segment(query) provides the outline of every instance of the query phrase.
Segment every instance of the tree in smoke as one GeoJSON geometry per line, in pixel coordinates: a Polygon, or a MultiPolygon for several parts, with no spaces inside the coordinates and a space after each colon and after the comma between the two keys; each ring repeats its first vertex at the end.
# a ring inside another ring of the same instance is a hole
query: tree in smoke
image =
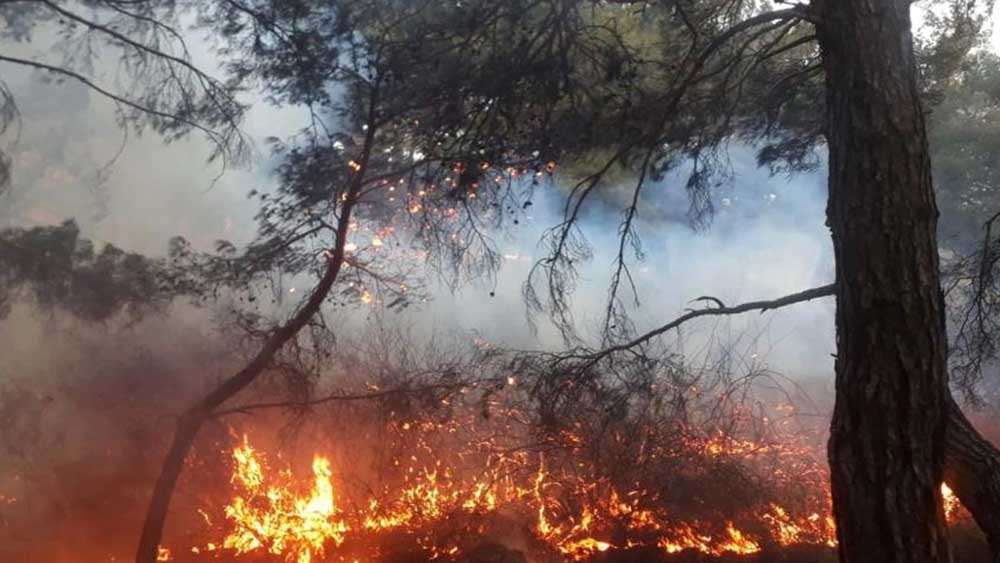
{"type": "MultiPolygon", "coordinates": [[[[631,289],[630,256],[642,257],[635,224],[650,184],[685,162],[694,219],[710,214],[713,188],[726,178],[725,146],[734,139],[757,143],[761,163],[792,172],[816,165],[815,146],[825,142],[830,154],[828,222],[834,238],[838,311],[837,401],[829,450],[842,561],[948,561],[938,488],[946,466],[963,475],[979,475],[997,452],[984,447],[948,394],[945,306],[941,291],[935,207],[923,107],[946,82],[982,24],[975,2],[955,0],[938,44],[916,52],[912,41],[908,0],[817,0],[772,10],[749,1],[581,2],[560,0],[450,3],[359,0],[334,3],[233,0],[201,5],[199,14],[227,46],[229,88],[255,83],[278,104],[306,106],[314,120],[286,150],[277,193],[262,195],[260,238],[241,253],[222,244],[222,256],[203,259],[178,242],[176,258],[215,283],[239,287],[260,283],[272,271],[311,277],[316,285],[284,323],[261,330],[262,346],[252,360],[184,414],[154,493],[136,561],[153,562],[174,486],[201,423],[254,381],[305,327],[327,329],[321,309],[347,272],[406,299],[403,278],[382,272],[373,257],[386,242],[389,224],[410,225],[433,259],[456,275],[497,267],[486,225],[500,225],[529,201],[516,177],[542,175],[565,162],[580,179],[568,191],[564,221],[545,238],[549,255],[537,264],[525,291],[531,307],[549,313],[571,342],[578,341],[569,305],[579,266],[590,254],[578,221],[588,201],[606,191],[612,173],[625,171],[637,177],[624,199],[624,217],[602,334],[602,348],[623,350],[635,340],[624,295],[631,289]],[[378,227],[367,249],[351,239],[361,221],[378,227]]],[[[997,504],[960,484],[955,489],[996,542],[986,506],[997,504]]],[[[39,5],[96,33],[108,33],[57,3],[39,5]]],[[[118,102],[154,117],[158,109],[119,98],[118,102]]]]}
{"type": "MultiPolygon", "coordinates": [[[[668,95],[647,109],[653,117],[614,158],[639,152],[634,198],[625,211],[621,242],[605,324],[605,346],[628,348],[630,325],[618,293],[631,282],[625,254],[629,244],[638,251],[633,225],[641,190],[665,146],[680,145],[676,152],[691,160],[689,186],[699,210],[710,204],[709,191],[720,170],[715,155],[734,136],[761,143],[760,162],[788,171],[813,165],[812,146],[822,139],[830,151],[828,223],[833,233],[838,282],[829,288],[838,298],[837,400],[829,447],[841,560],[949,560],[937,492],[945,461],[946,428],[958,428],[961,415],[951,402],[947,385],[945,311],[940,288],[935,209],[922,104],[946,78],[955,53],[926,49],[924,61],[943,74],[921,82],[910,30],[909,2],[852,2],[820,2],[762,13],[736,2],[726,3],[726,25],[705,30],[697,26],[718,24],[717,12],[693,18],[683,3],[672,5],[673,12],[689,31],[692,56],[685,60],[668,95]],[[697,126],[678,132],[667,124],[684,123],[685,107],[698,112],[689,118],[697,126]],[[710,109],[697,105],[711,99],[710,109]],[[667,114],[657,119],[656,108],[667,114]]],[[[571,329],[566,297],[575,279],[576,264],[588,255],[575,229],[579,209],[600,181],[607,164],[574,188],[564,224],[550,237],[551,256],[535,267],[545,278],[547,303],[532,285],[528,287],[529,301],[553,311],[564,327],[571,329]]],[[[950,41],[975,33],[982,21],[970,3],[955,3],[951,14],[954,33],[942,33],[950,41]]],[[[989,515],[974,509],[980,524],[992,534],[989,515]]],[[[986,447],[978,458],[996,454],[986,447]]],[[[949,456],[950,462],[970,457],[949,456]]]]}
{"type": "MultiPolygon", "coordinates": [[[[703,199],[717,171],[708,167],[716,150],[733,136],[764,141],[760,161],[792,170],[810,165],[811,147],[822,138],[830,150],[830,202],[828,213],[837,262],[837,284],[828,289],[838,295],[838,389],[830,449],[834,499],[842,560],[949,560],[936,490],[945,464],[946,436],[975,436],[951,400],[947,386],[945,312],[940,290],[935,207],[922,105],[937,85],[927,72],[922,90],[910,31],[909,2],[818,2],[760,14],[738,3],[727,3],[730,27],[701,33],[682,2],[671,6],[690,31],[693,55],[661,107],[671,118],[652,118],[611,161],[641,148],[633,202],[625,211],[622,241],[605,324],[606,344],[627,341],[628,322],[617,296],[619,287],[631,278],[623,254],[629,242],[637,249],[632,228],[641,189],[664,147],[675,142],[667,125],[687,101],[711,100],[716,110],[690,116],[698,126],[682,132],[679,152],[693,161],[688,187],[703,199]],[[780,73],[772,83],[782,88],[750,88],[762,70],[780,73]],[[825,105],[826,112],[797,113],[804,100],[825,105]],[[767,94],[757,100],[743,89],[767,94]],[[826,76],[818,86],[812,76],[826,76]]],[[[588,256],[574,225],[583,201],[593,192],[608,164],[576,186],[567,209],[566,223],[551,237],[551,257],[538,263],[547,285],[547,304],[530,285],[528,300],[551,309],[565,328],[572,328],[565,295],[575,279],[576,263],[588,256]]],[[[970,3],[953,4],[953,32],[941,34],[951,41],[975,34],[981,22],[970,3]]],[[[993,533],[989,515],[981,510],[982,499],[959,487],[959,492],[989,535],[993,533]]],[[[931,48],[924,61],[936,62],[942,84],[956,53],[931,48]]],[[[977,460],[982,470],[997,453],[980,439],[977,460]]],[[[948,463],[971,463],[972,456],[948,455],[948,463]]],[[[950,440],[951,452],[969,451],[968,445],[950,440]]]]}
{"type": "Polygon", "coordinates": [[[154,259],[107,244],[99,251],[95,251],[93,241],[81,238],[76,223],[71,220],[56,226],[6,229],[0,232],[0,319],[7,315],[15,302],[26,300],[34,303],[39,310],[63,310],[85,321],[100,322],[123,316],[132,321],[163,310],[169,302],[182,296],[196,297],[200,292],[199,282],[160,259],[154,259]]]}
{"type": "MultiPolygon", "coordinates": [[[[283,323],[255,328],[261,345],[246,366],[216,387],[183,414],[154,491],[138,550],[137,561],[154,561],[173,490],[200,427],[276,362],[284,348],[300,346],[307,335],[336,333],[322,307],[326,302],[352,298],[367,304],[378,299],[389,307],[405,305],[413,291],[405,270],[393,266],[417,259],[427,261],[453,282],[494,271],[500,262],[490,232],[523,213],[534,186],[555,167],[550,148],[561,144],[538,137],[535,132],[559,132],[548,124],[558,100],[546,100],[550,88],[557,88],[563,59],[579,37],[567,38],[557,24],[572,13],[572,4],[529,7],[518,3],[444,5],[365,0],[332,6],[307,2],[228,2],[203,7],[201,20],[218,32],[232,61],[226,66],[236,81],[261,84],[266,95],[278,104],[298,104],[307,108],[312,122],[288,143],[276,141],[275,150],[282,156],[277,190],[260,194],[259,237],[242,252],[222,241],[215,256],[199,255],[178,239],[173,258],[207,282],[252,292],[269,283],[275,273],[312,281],[306,297],[283,323]],[[399,262],[383,258],[400,245],[396,230],[417,242],[417,252],[399,262]],[[520,34],[518,42],[501,42],[499,38],[520,34]]],[[[582,45],[595,49],[602,38],[583,36],[582,45]]]]}
{"type": "MultiPolygon", "coordinates": [[[[0,66],[32,71],[42,80],[56,83],[75,82],[114,104],[116,120],[124,133],[151,130],[169,142],[196,132],[203,134],[213,145],[209,160],[221,159],[224,165],[240,163],[247,155],[249,148],[240,127],[246,107],[238,99],[236,86],[219,80],[193,62],[181,17],[191,8],[186,2],[174,0],[144,0],[140,1],[96,0],[73,2],[43,0],[35,2],[0,1],[0,36],[12,47],[0,56],[0,66]],[[113,59],[117,64],[113,73],[104,64],[113,59]]],[[[7,80],[0,79],[0,134],[22,126],[17,104],[17,94],[7,80]]],[[[0,194],[9,187],[13,163],[6,151],[0,151],[0,194]]]]}
{"type": "MultiPolygon", "coordinates": [[[[842,560],[945,560],[949,558],[936,506],[935,480],[922,482],[929,474],[940,480],[946,449],[949,475],[963,481],[956,489],[996,546],[995,525],[985,507],[991,485],[976,487],[972,474],[984,480],[997,460],[995,449],[976,435],[947,394],[944,304],[939,292],[936,220],[921,102],[947,81],[944,62],[956,61],[931,48],[923,61],[939,59],[937,85],[926,76],[921,90],[909,36],[909,4],[888,2],[817,2],[797,14],[784,10],[742,18],[730,28],[743,33],[728,37],[739,51],[718,53],[714,75],[751,77],[775,51],[786,54],[797,45],[789,28],[800,23],[816,29],[816,38],[806,35],[798,45],[817,39],[820,49],[772,82],[783,86],[779,93],[762,87],[764,114],[735,105],[743,91],[715,90],[716,100],[732,117],[715,136],[696,138],[711,147],[740,133],[765,142],[760,161],[794,169],[808,164],[812,143],[823,137],[829,148],[831,168],[829,218],[837,261],[837,284],[819,292],[838,295],[838,406],[835,410],[830,453],[842,560]],[[826,105],[827,114],[797,112],[803,98],[826,105]],[[762,127],[748,127],[736,118],[763,114],[762,127]],[[937,421],[926,426],[893,428],[893,424],[929,422],[928,412],[936,413],[937,421]],[[898,440],[926,439],[918,454],[898,440]],[[827,80],[820,90],[808,78],[824,72],[827,80]],[[893,492],[894,506],[875,500],[887,491],[893,492]],[[888,474],[908,477],[895,483],[885,479],[888,474]],[[861,37],[849,34],[876,24],[861,37]],[[903,347],[904,338],[912,338],[911,347],[903,347]],[[919,314],[927,316],[906,328],[919,314]],[[899,232],[904,227],[923,231],[899,232]],[[825,89],[825,100],[815,96],[825,89]]],[[[974,33],[979,24],[972,5],[955,3],[952,14],[955,33],[974,33]]],[[[552,259],[542,267],[561,266],[572,274],[572,261],[565,258],[567,227],[558,232],[552,259]]],[[[606,350],[626,350],[645,341],[623,336],[606,350]]],[[[607,327],[629,326],[611,303],[607,327]]],[[[623,230],[628,235],[633,208],[628,209],[623,230]]],[[[742,306],[714,311],[720,314],[741,312],[742,306]]],[[[551,302],[558,310],[565,307],[561,295],[551,302]]],[[[614,300],[620,278],[615,276],[611,294],[614,300]]],[[[700,181],[696,159],[692,178],[700,181]]],[[[620,256],[618,270],[628,276],[620,256]]],[[[636,192],[643,186],[642,168],[636,192]]]]}
{"type": "MultiPolygon", "coordinates": [[[[940,290],[934,203],[917,60],[911,37],[908,2],[894,0],[821,2],[762,12],[741,1],[609,5],[555,2],[514,10],[472,3],[387,18],[389,4],[345,4],[336,15],[305,3],[240,5],[222,13],[229,29],[276,34],[260,55],[234,67],[247,77],[257,73],[269,86],[294,85],[289,99],[333,107],[326,87],[346,57],[356,64],[344,90],[369,113],[353,112],[355,146],[346,176],[346,196],[316,199],[341,206],[337,226],[316,227],[336,232],[328,266],[310,300],[271,337],[256,360],[182,419],[179,435],[156,496],[139,559],[151,560],[172,482],[199,420],[253,380],[276,349],[289,340],[317,312],[346,258],[347,218],[365,194],[376,193],[380,204],[393,199],[365,189],[364,178],[381,164],[372,143],[394,148],[400,137],[376,138],[378,133],[401,134],[425,160],[450,164],[455,177],[445,194],[466,204],[481,194],[483,172],[526,157],[534,166],[587,154],[597,161],[569,193],[564,223],[548,237],[550,255],[536,266],[544,294],[529,281],[527,297],[536,310],[546,309],[569,336],[574,331],[567,300],[580,262],[589,255],[576,223],[585,204],[615,167],[635,170],[638,178],[627,206],[603,332],[606,345],[626,341],[630,326],[619,290],[631,282],[626,252],[642,253],[634,229],[644,186],[680,162],[689,161],[694,216],[711,211],[711,190],[726,173],[723,148],[734,137],[763,143],[759,160],[777,169],[796,170],[815,165],[813,146],[823,140],[830,150],[830,222],[837,261],[838,333],[838,399],[830,447],[834,501],[843,560],[949,560],[937,487],[944,473],[946,430],[962,417],[948,397],[944,305],[940,290]],[[345,25],[366,38],[365,49],[325,52],[345,25]],[[636,16],[656,33],[652,43],[620,41],[636,16]],[[282,16],[313,24],[285,29],[282,16]],[[404,111],[382,110],[394,107],[394,95],[405,96],[404,111]],[[283,33],[292,33],[294,48],[282,51],[283,33]],[[465,59],[446,58],[460,44],[465,59]],[[245,25],[232,25],[232,18],[251,18],[245,25]],[[505,16],[518,25],[495,26],[505,16]],[[299,63],[289,75],[288,56],[299,63]],[[325,56],[311,60],[313,48],[325,56]]],[[[965,2],[954,3],[955,32],[975,33],[981,20],[965,2]]],[[[301,198],[280,218],[294,222],[303,206],[301,198]]]]}

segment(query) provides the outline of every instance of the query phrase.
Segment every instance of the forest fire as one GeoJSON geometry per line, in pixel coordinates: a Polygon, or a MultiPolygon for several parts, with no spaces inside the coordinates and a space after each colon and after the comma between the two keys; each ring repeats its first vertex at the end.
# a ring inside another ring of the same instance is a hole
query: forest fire
{"type": "Polygon", "coordinates": [[[764,2],[733,0],[579,2],[339,0],[331,2],[249,0],[0,2],[0,43],[0,329],[0,562],[490,563],[803,563],[949,560],[962,549],[1000,562],[1000,451],[962,408],[1000,405],[1000,177],[993,157],[1000,124],[1000,42],[987,48],[991,2],[951,0],[933,8],[899,0],[764,2]],[[973,527],[955,491],[976,514],[973,527]]]}
{"type": "Polygon", "coordinates": [[[225,516],[234,523],[234,529],[221,544],[223,548],[232,549],[237,555],[264,548],[272,554],[295,556],[285,559],[299,563],[311,563],[313,554],[321,556],[328,541],[338,546],[343,540],[347,527],[338,517],[328,460],[318,456],[313,461],[314,482],[307,496],[297,496],[290,488],[265,479],[265,473],[257,454],[246,439],[244,444],[233,451],[234,465],[233,483],[242,490],[225,509],[225,516]],[[257,501],[267,499],[262,503],[257,501]]]}
{"type": "MultiPolygon", "coordinates": [[[[547,466],[542,455],[517,455],[491,461],[472,474],[438,463],[431,467],[407,466],[402,486],[360,499],[343,493],[329,458],[318,454],[313,457],[310,476],[296,474],[287,466],[278,466],[246,437],[231,450],[231,496],[218,521],[209,507],[202,513],[211,530],[212,541],[191,547],[172,546],[161,549],[162,560],[173,560],[171,553],[190,552],[183,557],[235,560],[280,561],[291,563],[316,563],[322,561],[394,561],[390,551],[378,546],[404,536],[416,546],[422,560],[457,560],[490,532],[491,520],[517,521],[527,530],[531,550],[540,561],[589,560],[603,553],[640,549],[653,550],[665,556],[687,551],[708,555],[753,554],[766,549],[797,545],[836,546],[835,531],[825,490],[816,492],[820,502],[809,511],[795,510],[773,502],[718,521],[686,517],[669,509],[654,492],[640,489],[621,491],[606,480],[587,480],[582,472],[558,471],[547,466]]],[[[753,444],[748,441],[727,442],[717,437],[698,445],[712,455],[754,455],[753,444]]],[[[954,517],[956,502],[946,486],[942,487],[949,517],[954,517]]]]}
{"type": "MultiPolygon", "coordinates": [[[[224,560],[280,561],[287,563],[316,563],[326,561],[459,561],[498,525],[523,527],[526,539],[519,547],[533,554],[529,561],[593,560],[604,554],[641,550],[665,558],[688,551],[708,556],[745,555],[793,546],[836,547],[836,531],[830,508],[826,477],[805,483],[820,490],[810,491],[813,505],[789,507],[773,501],[713,519],[689,516],[668,506],[657,492],[647,489],[622,490],[607,479],[589,477],[583,462],[568,470],[549,466],[543,454],[520,454],[492,458],[470,470],[439,461],[423,465],[415,454],[401,470],[405,477],[399,485],[363,495],[350,495],[341,485],[345,476],[334,473],[330,457],[314,454],[309,475],[298,474],[252,444],[246,435],[229,452],[231,496],[223,509],[206,507],[201,511],[212,539],[196,546],[161,548],[162,559],[183,561],[224,560]],[[389,544],[410,543],[409,555],[400,556],[389,544]]],[[[752,465],[754,456],[781,447],[716,436],[687,445],[713,458],[736,456],[752,465]]],[[[942,483],[943,502],[949,521],[966,517],[949,487],[942,483]]],[[[775,473],[793,476],[796,466],[791,461],[788,467],[778,467],[775,473]]]]}

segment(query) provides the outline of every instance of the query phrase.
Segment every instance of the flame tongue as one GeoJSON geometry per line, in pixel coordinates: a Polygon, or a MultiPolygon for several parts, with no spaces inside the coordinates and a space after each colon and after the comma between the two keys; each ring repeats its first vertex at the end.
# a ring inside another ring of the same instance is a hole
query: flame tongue
{"type": "Polygon", "coordinates": [[[225,508],[225,515],[232,523],[232,531],[223,539],[222,546],[241,554],[263,549],[275,555],[282,555],[287,562],[310,563],[315,555],[322,555],[328,541],[340,546],[348,530],[346,522],[340,518],[336,507],[329,459],[315,456],[312,466],[314,479],[311,491],[307,495],[297,496],[294,492],[294,483],[289,471],[279,473],[280,482],[270,482],[256,453],[245,436],[243,444],[233,450],[235,464],[232,482],[240,491],[225,508]]]}
{"type": "MultiPolygon", "coordinates": [[[[588,482],[577,476],[554,475],[540,458],[532,471],[526,474],[528,455],[489,464],[487,470],[469,481],[456,478],[439,460],[432,469],[408,470],[402,487],[384,500],[371,499],[346,512],[338,507],[329,459],[316,455],[312,464],[312,478],[308,487],[298,485],[290,469],[272,471],[246,437],[232,452],[234,462],[231,482],[236,492],[224,509],[229,528],[223,540],[192,552],[228,549],[236,556],[256,552],[279,556],[287,563],[316,563],[330,547],[341,547],[348,538],[372,538],[391,529],[405,532],[431,559],[456,555],[463,550],[458,534],[436,536],[434,530],[444,524],[465,523],[467,535],[481,537],[486,529],[481,518],[506,512],[519,514],[532,523],[535,538],[567,559],[585,560],[600,552],[644,546],[670,554],[690,549],[708,555],[759,553],[763,538],[740,528],[733,520],[715,524],[695,520],[682,522],[670,517],[646,491],[636,490],[621,494],[605,480],[588,482]]],[[[779,545],[806,544],[836,546],[835,527],[827,501],[814,512],[801,514],[772,502],[751,516],[756,523],[751,529],[769,535],[769,541],[779,545]]],[[[959,505],[950,488],[943,483],[941,489],[946,515],[952,520],[959,505]]],[[[171,560],[170,551],[161,547],[161,560],[171,560]]]]}

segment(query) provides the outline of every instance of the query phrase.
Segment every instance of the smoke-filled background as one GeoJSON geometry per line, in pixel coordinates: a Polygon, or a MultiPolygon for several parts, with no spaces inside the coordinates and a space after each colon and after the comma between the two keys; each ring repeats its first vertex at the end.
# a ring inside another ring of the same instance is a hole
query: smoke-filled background
{"type": "MultiPolygon", "coordinates": [[[[243,352],[238,341],[219,327],[217,309],[179,304],[136,323],[88,324],[55,311],[40,312],[23,303],[0,323],[0,460],[0,525],[15,529],[27,522],[49,522],[66,540],[64,553],[44,552],[50,560],[80,561],[79,545],[92,545],[96,553],[108,553],[98,538],[134,536],[172,417],[208,386],[228,373],[243,352]],[[25,491],[48,493],[25,500],[25,491]]],[[[116,125],[113,105],[77,83],[54,84],[35,73],[4,68],[4,77],[15,94],[22,115],[21,126],[5,138],[14,166],[11,190],[0,197],[0,227],[32,227],[76,219],[84,238],[152,256],[165,255],[168,238],[181,235],[199,249],[210,250],[218,238],[246,244],[255,232],[256,201],[246,198],[250,190],[267,191],[274,184],[265,137],[284,137],[306,123],[304,114],[255,103],[245,124],[258,149],[248,167],[226,169],[205,162],[210,146],[197,136],[165,146],[154,134],[126,136],[116,125]]],[[[647,188],[639,226],[645,258],[634,265],[638,304],[629,305],[640,333],[677,317],[700,296],[713,296],[728,304],[775,297],[832,282],[832,250],[824,219],[826,169],[785,178],[757,168],[752,148],[733,145],[730,151],[733,181],[715,194],[716,212],[708,225],[696,230],[687,220],[688,201],[682,170],[647,188]]],[[[542,233],[561,219],[564,190],[553,184],[539,189],[528,219],[497,239],[505,261],[496,277],[452,289],[427,272],[432,299],[402,312],[376,312],[369,307],[343,313],[337,318],[360,333],[373,317],[422,335],[474,334],[495,345],[523,349],[555,349],[563,344],[557,330],[542,318],[531,328],[521,291],[531,265],[545,251],[537,246],[542,233]]],[[[833,303],[821,299],[775,312],[691,325],[677,342],[682,352],[696,355],[709,340],[722,339],[742,356],[818,391],[832,387],[833,303]]],[[[612,263],[618,246],[621,210],[611,202],[589,208],[581,225],[595,252],[573,297],[575,318],[582,335],[594,336],[602,320],[612,263]]],[[[16,560],[36,538],[14,538],[16,554],[6,558],[0,545],[0,560],[16,560]]],[[[197,62],[212,65],[210,51],[196,49],[197,62]]],[[[127,541],[117,559],[125,559],[132,548],[127,541]]]]}
{"type": "MultiPolygon", "coordinates": [[[[197,137],[165,146],[154,134],[125,138],[116,126],[111,105],[77,84],[51,85],[28,73],[16,73],[10,84],[20,95],[23,126],[11,152],[16,166],[10,193],[4,195],[1,219],[6,227],[52,225],[71,218],[80,225],[83,237],[153,256],[165,254],[168,238],[179,235],[207,252],[219,238],[243,244],[254,235],[256,203],[245,196],[252,190],[265,191],[273,184],[264,136],[284,136],[306,122],[304,116],[288,109],[280,112],[260,102],[251,111],[245,127],[257,141],[255,159],[249,167],[223,170],[219,164],[204,163],[210,147],[197,137]]],[[[661,324],[682,311],[694,297],[711,294],[727,302],[773,297],[827,282],[833,277],[829,237],[824,225],[825,169],[792,177],[772,176],[756,166],[752,149],[736,146],[730,150],[733,181],[716,194],[716,212],[710,223],[697,229],[687,219],[688,203],[683,169],[654,185],[647,191],[640,226],[645,259],[636,263],[640,307],[635,310],[640,327],[661,324]]],[[[532,348],[557,345],[553,332],[542,323],[537,336],[528,329],[520,290],[531,264],[543,254],[538,245],[542,232],[560,221],[565,192],[557,185],[541,188],[528,217],[509,234],[496,237],[506,262],[495,280],[461,287],[452,293],[439,284],[430,303],[404,316],[403,322],[427,323],[440,329],[476,330],[499,343],[532,348]]],[[[594,258],[583,272],[583,281],[574,297],[581,329],[599,322],[606,297],[610,266],[617,250],[621,210],[609,201],[587,210],[583,229],[594,250],[594,258]]],[[[805,305],[793,313],[782,313],[770,322],[773,341],[785,341],[773,362],[795,372],[805,370],[815,375],[829,367],[811,359],[831,351],[830,307],[805,305]]]]}

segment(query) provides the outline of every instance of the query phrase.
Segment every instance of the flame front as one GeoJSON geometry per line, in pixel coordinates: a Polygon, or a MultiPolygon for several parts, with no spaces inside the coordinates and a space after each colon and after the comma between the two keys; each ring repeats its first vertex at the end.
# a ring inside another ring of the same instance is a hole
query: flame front
{"type": "MultiPolygon", "coordinates": [[[[764,543],[782,546],[801,544],[836,546],[836,533],[827,495],[821,509],[804,514],[773,502],[742,520],[747,528],[730,519],[717,523],[701,520],[679,519],[667,513],[655,495],[641,489],[621,493],[607,481],[589,481],[549,470],[540,456],[531,464],[527,455],[502,459],[472,478],[462,479],[439,461],[433,468],[407,468],[405,483],[387,494],[349,503],[349,511],[338,508],[330,460],[315,455],[308,487],[297,482],[289,468],[271,469],[267,461],[246,439],[232,451],[233,467],[231,481],[236,493],[225,507],[227,529],[223,540],[190,550],[197,554],[224,548],[236,556],[253,552],[273,554],[290,563],[317,563],[329,549],[335,549],[350,541],[378,541],[379,534],[400,530],[413,538],[430,559],[454,557],[466,548],[453,534],[436,534],[434,530],[447,523],[467,522],[469,536],[484,534],[483,520],[501,513],[518,514],[529,523],[536,541],[563,559],[584,560],[607,550],[651,547],[668,554],[691,550],[708,555],[759,553],[764,543]]],[[[952,520],[959,505],[949,487],[943,483],[941,489],[946,515],[952,520]]],[[[714,456],[729,450],[720,441],[708,440],[703,448],[714,456]]],[[[746,442],[734,445],[745,454],[746,442]]],[[[170,552],[163,548],[160,553],[168,560],[170,552]]]]}

